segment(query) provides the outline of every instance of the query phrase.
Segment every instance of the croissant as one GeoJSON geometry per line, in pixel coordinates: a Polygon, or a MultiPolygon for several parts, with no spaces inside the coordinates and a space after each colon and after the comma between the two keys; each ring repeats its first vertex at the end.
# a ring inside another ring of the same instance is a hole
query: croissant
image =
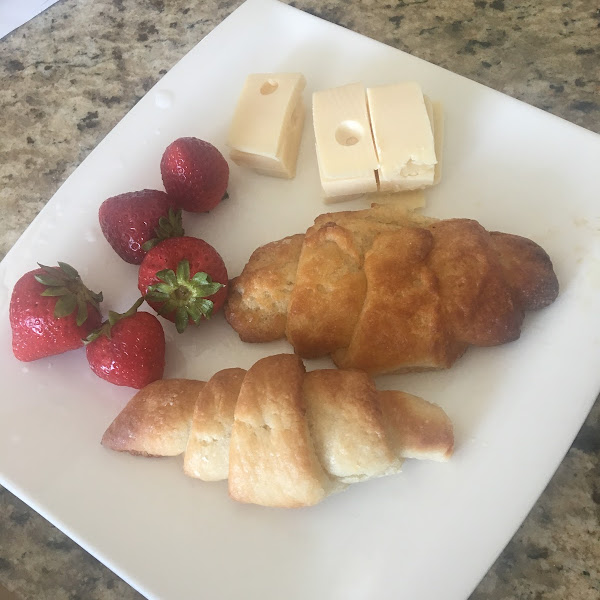
{"type": "Polygon", "coordinates": [[[237,368],[221,370],[207,382],[178,379],[156,381],[138,392],[109,426],[102,438],[103,445],[114,450],[149,456],[174,456],[184,454],[183,466],[185,474],[207,481],[228,479],[229,495],[237,501],[275,507],[294,507],[311,506],[352,483],[398,472],[405,457],[447,461],[453,452],[454,442],[452,423],[441,408],[415,396],[397,391],[377,391],[372,380],[366,373],[355,370],[322,369],[306,372],[302,360],[294,354],[280,354],[261,359],[247,371],[237,368]]]}
{"type": "Polygon", "coordinates": [[[360,368],[372,375],[387,373],[449,368],[470,346],[492,346],[519,338],[525,311],[542,308],[553,302],[558,293],[558,282],[550,259],[544,250],[531,240],[515,235],[487,231],[475,221],[466,219],[435,220],[385,205],[365,210],[330,213],[319,216],[305,234],[298,234],[262,246],[254,252],[240,275],[232,280],[225,310],[227,320],[245,342],[264,342],[286,337],[301,357],[314,358],[330,354],[339,368],[360,368]]]}

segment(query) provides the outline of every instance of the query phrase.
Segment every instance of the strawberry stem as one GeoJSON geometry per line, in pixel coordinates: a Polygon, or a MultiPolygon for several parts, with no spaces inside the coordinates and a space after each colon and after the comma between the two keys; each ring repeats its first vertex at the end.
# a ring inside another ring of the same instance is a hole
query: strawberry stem
{"type": "Polygon", "coordinates": [[[54,317],[61,318],[69,316],[77,309],[76,318],[76,323],[79,327],[87,320],[89,303],[99,311],[99,305],[103,298],[102,292],[96,293],[88,289],[83,283],[76,269],[66,263],[58,261],[58,267],[51,267],[37,263],[44,272],[34,276],[37,281],[46,287],[41,296],[53,296],[58,298],[54,310],[54,317]]]}
{"type": "Polygon", "coordinates": [[[184,259],[178,263],[176,270],[166,269],[158,272],[156,276],[160,282],[149,286],[145,299],[159,305],[157,310],[162,316],[167,317],[173,315],[177,330],[180,334],[185,330],[190,320],[197,326],[202,319],[207,319],[211,317],[213,308],[213,302],[207,298],[213,295],[222,288],[223,284],[216,282],[205,272],[195,273],[190,279],[190,268],[189,261],[184,259]]]}
{"type": "Polygon", "coordinates": [[[168,215],[160,217],[158,225],[155,229],[156,237],[149,240],[142,245],[142,250],[148,251],[162,241],[172,237],[180,237],[184,236],[184,230],[182,224],[182,210],[174,210],[171,206],[168,210],[168,215]]]}
{"type": "Polygon", "coordinates": [[[111,331],[113,326],[120,321],[126,318],[133,316],[144,301],[144,297],[140,297],[125,313],[119,313],[109,310],[107,320],[103,322],[99,328],[91,332],[84,340],[84,344],[88,344],[103,335],[110,339],[111,339],[111,331]]]}

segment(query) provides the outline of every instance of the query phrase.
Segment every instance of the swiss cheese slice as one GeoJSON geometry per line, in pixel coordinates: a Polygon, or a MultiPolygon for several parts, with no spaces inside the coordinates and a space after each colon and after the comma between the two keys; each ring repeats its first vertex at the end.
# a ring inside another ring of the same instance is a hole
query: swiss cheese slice
{"type": "Polygon", "coordinates": [[[313,121],[315,136],[317,157],[322,187],[326,197],[330,199],[345,199],[350,196],[377,191],[377,183],[375,172],[379,166],[372,138],[366,101],[366,90],[362,83],[354,83],[340,87],[319,91],[313,93],[313,121]]]}
{"type": "Polygon", "coordinates": [[[248,76],[238,102],[229,132],[228,143],[231,158],[237,165],[249,167],[262,174],[286,178],[294,178],[299,147],[303,128],[305,112],[302,94],[306,84],[305,77],[300,73],[270,73],[268,74],[252,74],[248,76]]]}
{"type": "Polygon", "coordinates": [[[373,136],[379,164],[378,172],[379,190],[386,191],[414,190],[432,185],[436,180],[435,174],[437,161],[434,134],[434,109],[432,103],[424,95],[419,85],[415,82],[404,82],[395,84],[367,88],[368,107],[373,136]]]}

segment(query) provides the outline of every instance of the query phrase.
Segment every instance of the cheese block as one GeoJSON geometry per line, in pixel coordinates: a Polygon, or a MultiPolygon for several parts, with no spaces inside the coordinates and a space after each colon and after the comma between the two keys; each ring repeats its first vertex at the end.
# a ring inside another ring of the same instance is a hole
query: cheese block
{"type": "Polygon", "coordinates": [[[344,86],[313,92],[313,120],[318,164],[322,187],[326,197],[345,199],[350,196],[377,191],[377,182],[375,173],[378,167],[378,161],[373,142],[366,100],[366,91],[363,83],[354,83],[344,86]]]}
{"type": "Polygon", "coordinates": [[[368,109],[379,166],[378,170],[379,190],[386,191],[414,190],[432,185],[436,179],[436,168],[437,162],[434,133],[434,106],[424,95],[419,85],[415,82],[404,82],[395,84],[367,88],[368,109]]]}
{"type": "Polygon", "coordinates": [[[302,94],[306,84],[305,77],[300,73],[269,73],[248,75],[242,91],[232,120],[227,143],[230,148],[230,158],[238,165],[248,167],[262,174],[290,179],[295,176],[297,157],[302,134],[305,112],[302,94]]]}

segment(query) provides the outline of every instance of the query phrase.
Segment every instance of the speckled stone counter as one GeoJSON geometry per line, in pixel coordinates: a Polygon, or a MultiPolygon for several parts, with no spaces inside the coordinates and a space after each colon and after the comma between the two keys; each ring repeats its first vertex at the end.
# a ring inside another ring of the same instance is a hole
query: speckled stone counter
{"type": "MultiPolygon", "coordinates": [[[[0,42],[0,257],[4,256],[45,203],[86,156],[168,69],[241,3],[236,0],[193,2],[181,0],[62,0],[0,42]]],[[[451,70],[520,99],[595,132],[600,132],[600,8],[590,0],[491,0],[341,1],[297,0],[290,4],[451,70]]],[[[518,532],[471,596],[471,600],[597,600],[600,596],[600,405],[598,401],[557,472],[518,532]]],[[[0,490],[0,583],[24,599],[129,600],[141,596],[6,490],[0,490]]]]}

